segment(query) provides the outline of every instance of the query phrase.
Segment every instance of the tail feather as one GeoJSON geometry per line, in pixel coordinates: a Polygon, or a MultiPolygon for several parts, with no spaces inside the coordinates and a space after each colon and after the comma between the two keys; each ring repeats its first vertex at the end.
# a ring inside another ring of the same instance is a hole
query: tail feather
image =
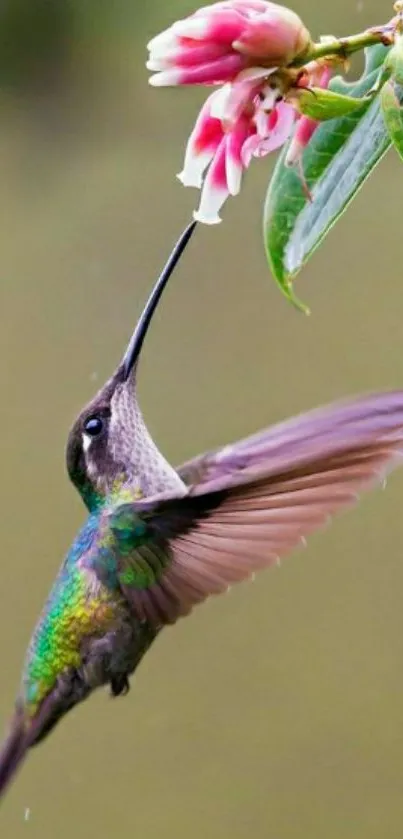
{"type": "Polygon", "coordinates": [[[29,739],[27,730],[25,717],[23,713],[17,710],[11,724],[9,733],[0,753],[0,796],[3,794],[25,757],[29,744],[29,739]]]}
{"type": "Polygon", "coordinates": [[[17,700],[16,710],[10,726],[9,734],[0,752],[0,798],[13,778],[26,756],[27,751],[45,738],[61,718],[79,702],[83,701],[91,692],[90,686],[83,681],[75,686],[75,693],[71,688],[71,681],[60,681],[39,704],[34,713],[28,714],[21,699],[17,700]]]}

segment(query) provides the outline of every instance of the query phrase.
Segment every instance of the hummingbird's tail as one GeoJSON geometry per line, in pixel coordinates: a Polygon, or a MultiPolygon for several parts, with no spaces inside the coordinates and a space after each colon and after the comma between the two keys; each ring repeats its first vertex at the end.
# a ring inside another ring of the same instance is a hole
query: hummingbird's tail
{"type": "Polygon", "coordinates": [[[11,723],[9,733],[0,752],[0,796],[3,794],[16,772],[25,757],[28,748],[30,744],[30,738],[25,715],[22,710],[17,709],[11,723]]]}
{"type": "Polygon", "coordinates": [[[19,698],[16,704],[15,713],[10,725],[9,733],[0,752],[0,797],[1,797],[24,760],[29,749],[43,740],[54,727],[61,718],[79,702],[83,701],[91,693],[91,688],[83,681],[76,692],[71,688],[71,682],[64,682],[65,692],[59,686],[49,692],[38,704],[36,708],[30,708],[29,714],[23,701],[19,698]]]}

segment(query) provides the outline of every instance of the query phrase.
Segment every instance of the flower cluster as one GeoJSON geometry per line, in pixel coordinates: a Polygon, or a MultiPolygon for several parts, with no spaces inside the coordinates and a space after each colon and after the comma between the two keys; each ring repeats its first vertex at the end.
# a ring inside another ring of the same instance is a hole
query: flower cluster
{"type": "Polygon", "coordinates": [[[239,194],[243,171],[248,167],[253,157],[261,157],[282,146],[291,135],[295,122],[299,119],[294,145],[290,150],[288,162],[293,164],[299,161],[301,149],[309,140],[316,125],[312,120],[300,116],[297,105],[286,101],[292,87],[315,85],[327,86],[330,78],[329,67],[312,61],[298,71],[287,66],[298,57],[302,63],[311,45],[310,34],[294,11],[265,0],[225,0],[202,8],[186,19],[179,21],[148,43],[150,56],[146,67],[156,73],[149,81],[154,86],[177,85],[213,85],[217,87],[204,104],[187,144],[183,170],[178,176],[184,185],[202,188],[200,204],[195,216],[197,220],[210,224],[220,222],[219,211],[228,196],[239,194]]]}

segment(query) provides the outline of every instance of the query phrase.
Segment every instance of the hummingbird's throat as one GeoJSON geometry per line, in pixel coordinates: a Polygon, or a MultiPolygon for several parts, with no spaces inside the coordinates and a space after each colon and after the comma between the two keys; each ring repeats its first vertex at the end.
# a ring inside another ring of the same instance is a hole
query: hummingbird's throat
{"type": "Polygon", "coordinates": [[[122,503],[129,503],[133,501],[137,501],[144,497],[144,494],[139,486],[128,482],[128,479],[125,473],[116,477],[113,483],[108,496],[108,500],[112,505],[117,502],[122,503]]]}
{"type": "MultiPolygon", "coordinates": [[[[111,505],[118,503],[140,500],[144,494],[138,484],[125,472],[120,472],[109,482],[105,476],[94,475],[91,482],[88,483],[82,492],[82,496],[88,509],[93,512],[106,504],[111,505]]],[[[90,471],[88,470],[90,478],[90,471]]]]}

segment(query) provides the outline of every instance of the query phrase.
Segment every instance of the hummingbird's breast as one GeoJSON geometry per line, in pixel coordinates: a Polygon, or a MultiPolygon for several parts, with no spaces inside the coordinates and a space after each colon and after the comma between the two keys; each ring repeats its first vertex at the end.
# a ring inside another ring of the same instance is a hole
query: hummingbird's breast
{"type": "Polygon", "coordinates": [[[34,712],[42,700],[52,688],[59,677],[66,671],[79,668],[82,660],[82,649],[93,639],[101,637],[121,623],[124,610],[123,601],[118,591],[101,583],[91,568],[91,555],[99,550],[99,520],[97,515],[92,515],[79,533],[62,566],[31,640],[25,664],[23,680],[23,696],[26,703],[34,712]]]}

